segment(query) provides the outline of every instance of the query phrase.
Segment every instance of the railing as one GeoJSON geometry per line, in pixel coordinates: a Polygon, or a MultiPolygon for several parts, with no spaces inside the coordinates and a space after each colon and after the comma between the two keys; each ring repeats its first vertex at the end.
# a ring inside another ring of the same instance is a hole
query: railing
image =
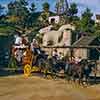
{"type": "Polygon", "coordinates": [[[73,48],[71,49],[76,48],[85,48],[89,49],[96,48],[100,48],[100,46],[83,46],[79,45],[81,46],[44,46],[41,48],[73,48]]]}

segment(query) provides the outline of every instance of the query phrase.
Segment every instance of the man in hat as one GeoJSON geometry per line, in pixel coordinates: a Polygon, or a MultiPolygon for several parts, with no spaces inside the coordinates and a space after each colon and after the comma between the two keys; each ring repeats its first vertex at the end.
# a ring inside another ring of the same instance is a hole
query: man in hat
{"type": "Polygon", "coordinates": [[[40,54],[40,48],[37,40],[35,39],[34,38],[31,44],[31,48],[32,52],[36,54],[40,54]]]}

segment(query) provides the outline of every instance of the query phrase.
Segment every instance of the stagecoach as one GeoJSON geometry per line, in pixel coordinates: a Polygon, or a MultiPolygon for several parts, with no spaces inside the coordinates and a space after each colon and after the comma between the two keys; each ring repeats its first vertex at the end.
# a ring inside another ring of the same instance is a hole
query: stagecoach
{"type": "Polygon", "coordinates": [[[31,51],[29,45],[23,45],[19,46],[16,45],[12,46],[12,50],[10,59],[9,64],[8,66],[14,70],[18,69],[16,68],[21,68],[23,71],[25,76],[30,76],[32,72],[41,72],[45,74],[43,75],[46,75],[51,74],[53,78],[54,76],[55,78],[56,73],[59,73],[63,68],[64,70],[65,63],[64,63],[61,61],[57,61],[54,59],[52,59],[52,57],[47,55],[44,50],[43,51],[40,47],[40,54],[34,52],[34,53],[31,51]]]}
{"type": "MultiPolygon", "coordinates": [[[[22,66],[23,71],[25,76],[27,77],[31,75],[32,72],[37,71],[41,72],[42,71],[46,76],[49,72],[52,78],[56,78],[55,76],[59,75],[59,73],[61,70],[65,70],[64,71],[63,75],[65,75],[64,77],[68,78],[69,81],[69,78],[73,77],[74,81],[76,78],[75,79],[76,75],[75,77],[76,73],[78,75],[79,83],[82,81],[83,83],[84,76],[85,74],[86,81],[87,83],[87,79],[91,76],[89,76],[91,73],[92,71],[95,76],[95,81],[96,79],[96,75],[97,71],[95,63],[90,62],[90,64],[86,61],[88,60],[81,60],[81,61],[78,65],[76,64],[72,64],[71,67],[69,67],[66,71],[66,62],[62,60],[61,61],[53,59],[52,57],[49,58],[48,56],[41,52],[40,54],[36,54],[31,51],[28,45],[23,45],[25,46],[13,46],[12,49],[12,53],[11,58],[9,64],[10,67],[14,67],[17,68],[17,66],[22,66]],[[18,59],[17,51],[21,51],[22,55],[21,56],[21,60],[19,57],[18,59]],[[89,72],[88,74],[87,69],[87,67],[89,72]],[[72,72],[71,73],[71,74],[68,73],[72,72]],[[69,69],[71,70],[68,70],[69,69]],[[84,71],[85,70],[87,71],[84,71]]],[[[61,74],[62,76],[62,73],[61,74]]]]}
{"type": "MultiPolygon", "coordinates": [[[[43,61],[45,61],[46,57],[45,55],[45,57],[43,56],[40,57],[40,55],[36,54],[33,53],[30,49],[28,45],[14,46],[16,45],[12,46],[12,50],[10,59],[8,67],[13,68],[11,69],[15,70],[19,67],[22,68],[23,71],[25,76],[29,76],[32,74],[30,73],[36,71],[40,71],[44,68],[42,67],[43,65],[43,61]]],[[[41,49],[41,55],[43,53],[41,49]]]]}

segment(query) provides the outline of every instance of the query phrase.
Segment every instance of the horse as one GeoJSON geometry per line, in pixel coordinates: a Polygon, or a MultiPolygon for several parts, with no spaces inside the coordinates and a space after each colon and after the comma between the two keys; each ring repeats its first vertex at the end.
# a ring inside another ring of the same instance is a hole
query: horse
{"type": "Polygon", "coordinates": [[[90,79],[90,75],[91,73],[94,77],[94,81],[96,84],[96,75],[98,70],[97,67],[96,61],[91,61],[89,62],[88,63],[88,79],[90,79]]]}
{"type": "MultiPolygon", "coordinates": [[[[59,74],[61,70],[64,70],[65,73],[65,67],[66,65],[64,61],[62,60],[58,60],[54,57],[51,57],[47,60],[48,66],[47,68],[48,70],[51,74],[50,74],[54,80],[55,79],[57,78],[57,74],[59,74]]],[[[48,74],[49,73],[46,73],[46,77],[48,74]]]]}
{"type": "Polygon", "coordinates": [[[83,77],[84,67],[84,63],[86,63],[83,59],[81,62],[75,63],[73,60],[72,62],[68,61],[67,63],[67,67],[65,71],[65,75],[68,81],[69,83],[69,81],[73,81],[75,83],[78,78],[78,83],[81,84],[83,84],[83,79],[82,81],[83,77]],[[83,63],[83,61],[84,61],[84,62],[83,63]]]}
{"type": "Polygon", "coordinates": [[[44,50],[42,50],[39,48],[35,48],[33,52],[32,50],[32,53],[35,57],[35,59],[33,59],[32,66],[37,66],[38,67],[40,72],[43,72],[46,68],[47,56],[49,55],[46,55],[44,50]]]}
{"type": "Polygon", "coordinates": [[[86,59],[81,60],[78,64],[74,64],[73,68],[72,66],[72,76],[75,83],[75,77],[78,77],[79,80],[78,81],[79,85],[84,85],[84,83],[82,82],[85,82],[87,86],[88,85],[89,85],[90,74],[93,73],[94,75],[94,80],[96,84],[96,71],[97,73],[96,63],[94,62],[88,62],[88,60],[86,59]],[[84,79],[85,79],[85,80],[84,81],[84,79]]]}

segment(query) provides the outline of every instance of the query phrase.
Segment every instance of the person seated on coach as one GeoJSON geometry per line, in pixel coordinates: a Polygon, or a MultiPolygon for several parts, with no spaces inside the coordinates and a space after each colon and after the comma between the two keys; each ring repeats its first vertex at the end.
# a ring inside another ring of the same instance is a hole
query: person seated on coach
{"type": "Polygon", "coordinates": [[[27,45],[29,45],[29,42],[27,37],[24,33],[22,36],[20,32],[16,32],[16,34],[14,36],[15,40],[14,44],[16,47],[17,48],[21,48],[22,46],[22,48],[26,46],[27,45]]]}
{"type": "Polygon", "coordinates": [[[35,39],[34,38],[31,44],[31,47],[30,47],[33,53],[36,54],[40,54],[40,47],[37,40],[35,39]]]}
{"type": "Polygon", "coordinates": [[[22,44],[25,45],[29,45],[28,37],[27,37],[23,35],[21,38],[22,38],[22,44]]]}
{"type": "Polygon", "coordinates": [[[56,59],[54,60],[58,60],[58,53],[57,49],[54,49],[53,53],[52,51],[52,57],[56,59]]]}
{"type": "Polygon", "coordinates": [[[61,52],[59,52],[58,55],[58,60],[63,60],[64,56],[65,55],[61,52]]]}
{"type": "Polygon", "coordinates": [[[22,38],[20,33],[18,31],[14,36],[15,40],[14,45],[19,46],[22,44],[22,38]]]}

